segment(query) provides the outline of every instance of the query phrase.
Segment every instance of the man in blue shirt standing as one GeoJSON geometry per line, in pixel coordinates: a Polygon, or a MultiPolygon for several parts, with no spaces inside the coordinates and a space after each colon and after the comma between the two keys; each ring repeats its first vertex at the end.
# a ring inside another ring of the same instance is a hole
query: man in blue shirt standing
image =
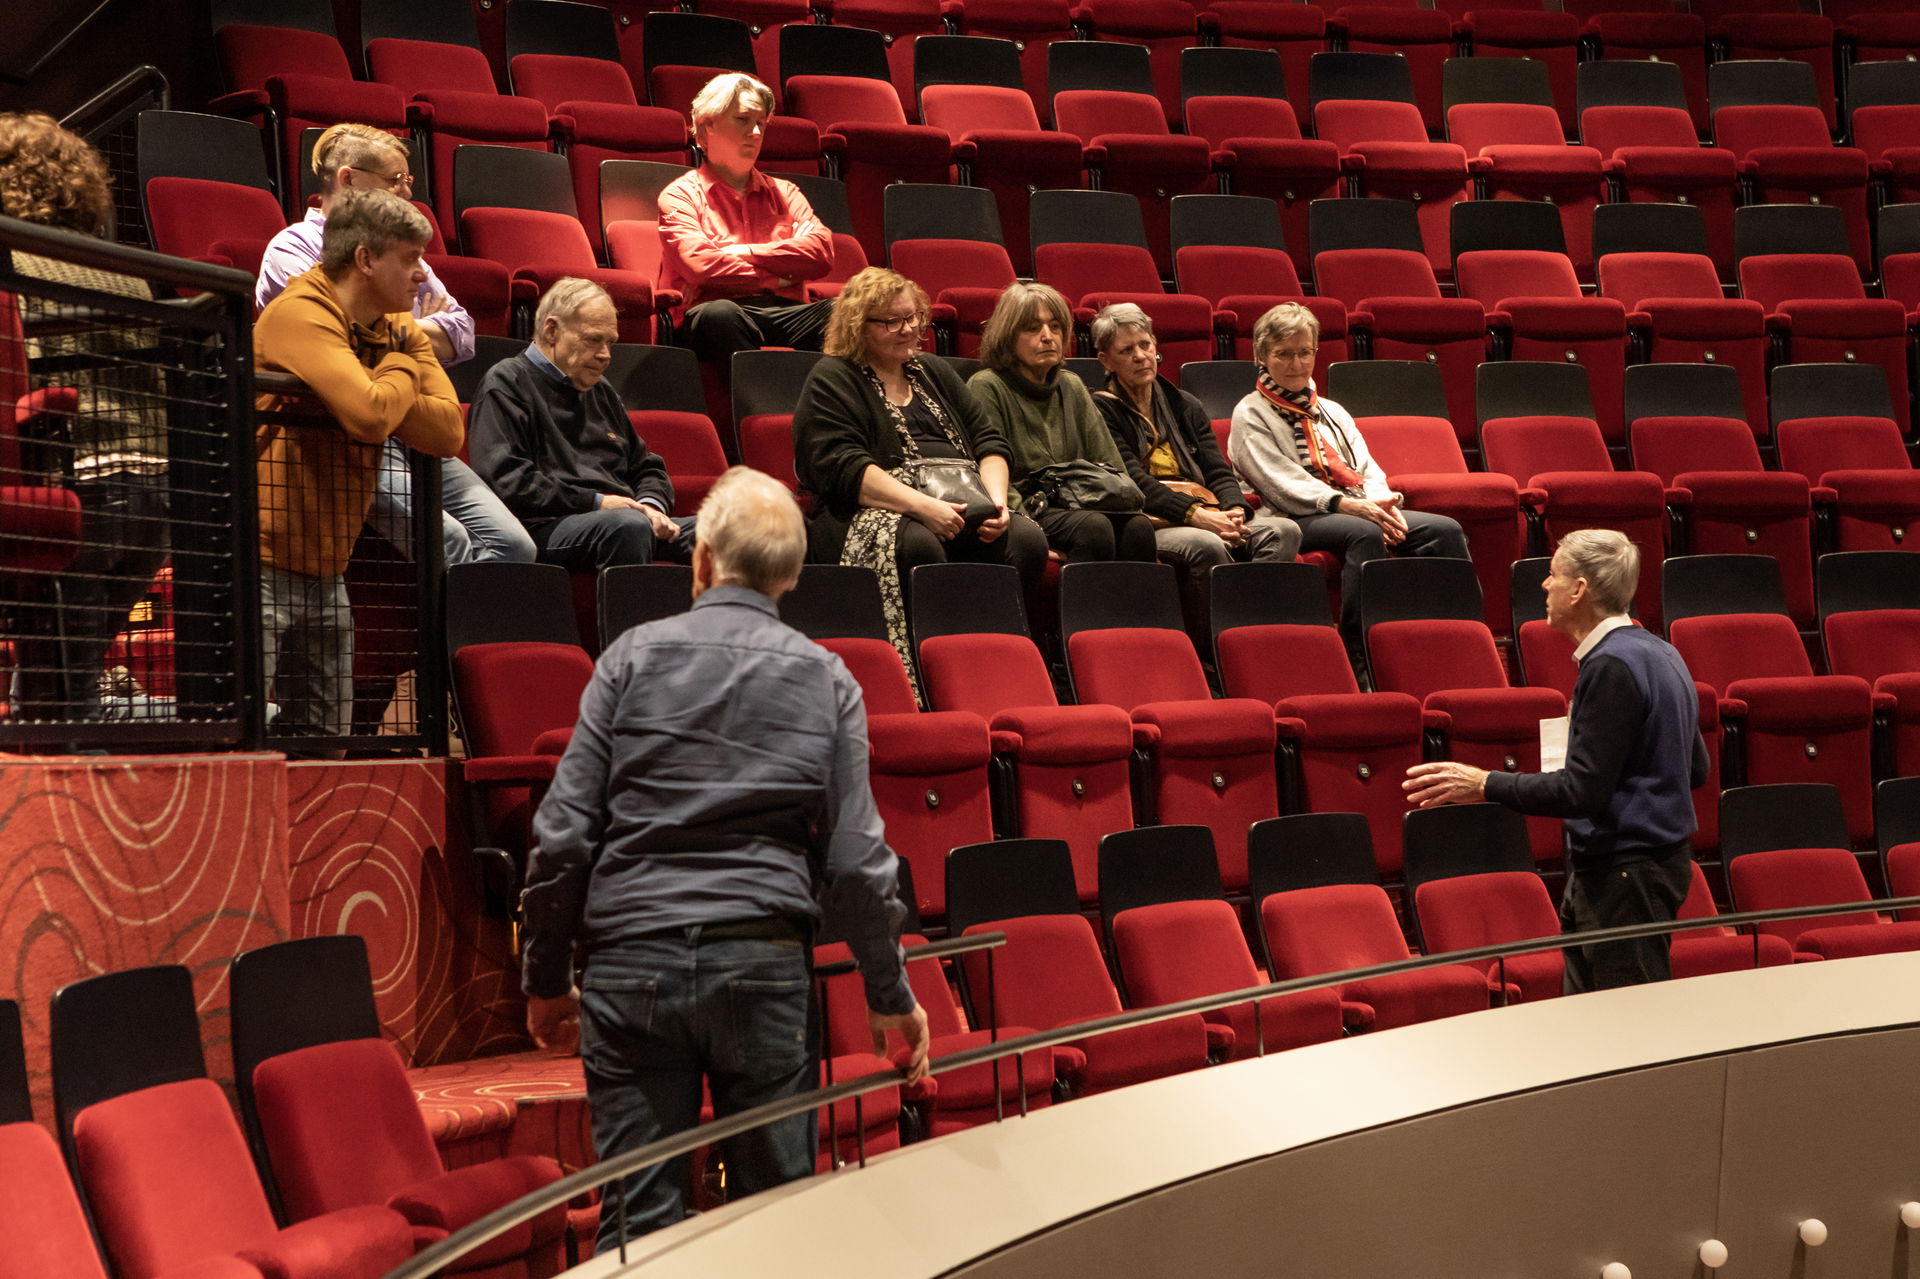
{"type": "MultiPolygon", "coordinates": [[[[1562,927],[1571,933],[1673,919],[1692,882],[1690,838],[1697,827],[1690,792],[1707,778],[1708,758],[1698,727],[1698,700],[1693,680],[1678,652],[1626,616],[1640,576],[1638,549],[1617,530],[1579,530],[1562,537],[1544,584],[1550,626],[1574,639],[1579,670],[1571,703],[1565,767],[1541,774],[1495,773],[1451,761],[1415,765],[1403,785],[1412,802],[1423,808],[1445,803],[1498,802],[1525,814],[1566,818],[1568,873],[1561,908],[1562,927]]],[[[1568,994],[1664,979],[1670,975],[1667,936],[1566,949],[1565,986],[1568,994]]]]}
{"type": "MultiPolygon", "coordinates": [[[[795,584],[806,548],[804,521],[789,492],[766,474],[736,467],[718,481],[699,511],[693,562],[695,604],[690,612],[630,630],[604,652],[582,701],[580,719],[533,826],[536,839],[524,890],[523,979],[531,1036],[543,1046],[565,1046],[577,1016],[597,1153],[602,1160],[696,1125],[704,1077],[720,1118],[818,1086],[809,956],[811,928],[821,918],[850,944],[864,979],[877,1051],[889,1029],[904,1036],[910,1080],[927,1075],[928,1023],[909,988],[898,938],[905,911],[897,897],[897,859],[886,843],[869,784],[866,721],[859,687],[839,659],[779,621],[774,601],[795,584]],[[574,993],[574,942],[585,960],[574,993]]],[[[817,1118],[807,1112],[722,1142],[731,1184],[748,1194],[807,1175],[814,1168],[817,1118]]],[[[630,1177],[624,1190],[628,1230],[638,1235],[684,1217],[687,1158],[630,1177]]],[[[602,1249],[616,1242],[618,1213],[603,1208],[602,1249]]]]}

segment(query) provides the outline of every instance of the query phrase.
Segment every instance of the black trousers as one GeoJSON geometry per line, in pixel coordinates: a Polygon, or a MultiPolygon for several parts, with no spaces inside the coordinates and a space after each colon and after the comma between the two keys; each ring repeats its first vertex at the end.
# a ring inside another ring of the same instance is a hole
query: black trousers
{"type": "MultiPolygon", "coordinates": [[[[1365,563],[1389,555],[1382,530],[1369,519],[1335,513],[1293,515],[1301,534],[1298,552],[1329,551],[1342,556],[1340,628],[1351,652],[1362,652],[1360,577],[1365,563]]],[[[1403,509],[1408,528],[1405,539],[1391,552],[1399,556],[1470,557],[1463,528],[1449,516],[1403,509]]]]}
{"type": "MultiPolygon", "coordinates": [[[[1668,850],[1620,855],[1600,868],[1569,869],[1560,910],[1563,931],[1572,933],[1674,920],[1691,884],[1691,848],[1684,842],[1668,850]]],[[[1670,976],[1669,936],[1568,947],[1565,951],[1564,991],[1570,994],[1664,980],[1670,976]]]]}
{"type": "Polygon", "coordinates": [[[914,567],[952,561],[1009,564],[1018,571],[1030,616],[1044,575],[1048,553],[1047,538],[1030,518],[1013,512],[1006,532],[992,542],[982,542],[974,531],[965,531],[945,543],[918,520],[908,517],[901,520],[896,545],[896,560],[899,570],[903,598],[911,610],[911,580],[914,567]]]}
{"type": "Polygon", "coordinates": [[[817,351],[821,349],[832,304],[827,298],[811,303],[797,303],[770,293],[735,299],[718,299],[686,309],[682,321],[685,344],[702,360],[714,363],[724,379],[730,379],[732,353],[770,345],[817,351]]]}
{"type": "Polygon", "coordinates": [[[1154,562],[1157,552],[1153,528],[1145,515],[1118,515],[1097,511],[1049,507],[1034,518],[1051,548],[1059,550],[1070,563],[1118,560],[1154,562]]]}

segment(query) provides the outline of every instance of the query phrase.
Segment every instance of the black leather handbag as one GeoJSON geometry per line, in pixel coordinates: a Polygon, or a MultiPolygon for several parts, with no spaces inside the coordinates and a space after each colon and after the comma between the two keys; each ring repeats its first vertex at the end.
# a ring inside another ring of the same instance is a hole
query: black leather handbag
{"type": "Polygon", "coordinates": [[[1047,465],[1032,472],[1030,478],[1035,506],[1096,511],[1119,515],[1142,513],[1145,498],[1130,477],[1112,466],[1084,459],[1074,459],[1067,462],[1047,465]]]}
{"type": "Polygon", "coordinates": [[[908,462],[915,488],[937,500],[963,507],[962,515],[967,529],[971,530],[997,514],[998,506],[986,489],[973,459],[954,457],[922,458],[908,462]]]}

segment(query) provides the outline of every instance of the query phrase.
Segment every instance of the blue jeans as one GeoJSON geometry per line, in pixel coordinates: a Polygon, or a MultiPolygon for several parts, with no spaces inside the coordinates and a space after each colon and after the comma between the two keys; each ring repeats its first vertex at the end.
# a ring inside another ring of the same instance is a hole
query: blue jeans
{"type": "MultiPolygon", "coordinates": [[[[695,927],[681,935],[632,941],[592,953],[581,981],[582,1050],[597,1157],[603,1160],[697,1125],[704,1077],[719,1118],[815,1087],[818,1073],[808,954],[798,942],[732,939],[701,942],[695,927]]],[[[729,1139],[721,1144],[731,1188],[745,1195],[811,1174],[816,1159],[818,1116],[807,1112],[729,1139]]],[[[624,1195],[629,1238],[684,1219],[690,1158],[683,1156],[638,1173],[608,1193],[624,1195]]],[[[611,1199],[603,1205],[598,1248],[603,1253],[618,1247],[619,1215],[611,1199]]]]}
{"type": "Polygon", "coordinates": [[[351,608],[344,577],[318,578],[262,564],[260,589],[262,613],[262,665],[273,699],[268,725],[275,737],[314,735],[346,736],[351,730],[354,631],[351,608]]]}
{"type": "MultiPolygon", "coordinates": [[[[472,562],[532,562],[536,556],[533,541],[522,524],[469,466],[455,457],[442,462],[442,525],[444,561],[447,566],[472,562]]],[[[375,496],[368,518],[377,533],[410,558],[411,541],[411,489],[407,447],[390,438],[377,476],[375,496]]]]}

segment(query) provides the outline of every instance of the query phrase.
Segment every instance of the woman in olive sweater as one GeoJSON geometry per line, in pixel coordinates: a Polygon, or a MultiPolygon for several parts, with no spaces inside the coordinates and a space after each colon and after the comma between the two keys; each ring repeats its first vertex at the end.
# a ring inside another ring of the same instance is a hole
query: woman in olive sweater
{"type": "Polygon", "coordinates": [[[793,420],[797,478],[818,500],[809,528],[811,560],[872,567],[878,575],[894,641],[906,657],[905,594],[914,566],[955,560],[1012,564],[1030,597],[1040,582],[1047,556],[1046,538],[1031,520],[1008,509],[1009,444],[946,362],[919,352],[929,307],[923,290],[904,277],[884,268],[867,268],[844,284],[829,318],[824,351],[802,390],[793,420]],[[971,458],[996,509],[991,517],[971,527],[954,504],[937,501],[910,484],[909,460],[942,457],[971,458]]]}
{"type": "Polygon", "coordinates": [[[1071,311],[1058,291],[1041,284],[1014,283],[1003,292],[985,328],[980,349],[984,366],[968,383],[989,419],[1006,435],[1010,448],[1014,508],[1032,517],[1046,535],[1048,544],[1072,562],[1120,559],[1155,560],[1154,531],[1138,505],[1129,515],[1077,509],[1046,501],[1035,474],[1048,466],[1082,459],[1112,468],[1121,482],[1130,485],[1118,449],[1082,380],[1061,365],[1071,330],[1071,311]]]}

